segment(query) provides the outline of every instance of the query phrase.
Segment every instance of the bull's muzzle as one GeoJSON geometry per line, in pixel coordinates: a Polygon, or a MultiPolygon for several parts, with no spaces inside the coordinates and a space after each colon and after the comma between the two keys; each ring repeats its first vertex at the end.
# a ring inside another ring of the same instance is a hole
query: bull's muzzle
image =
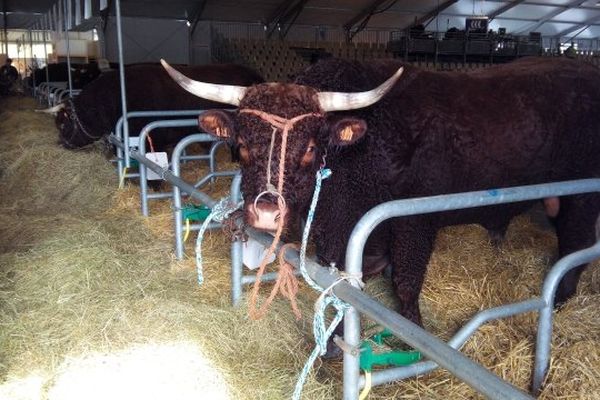
{"type": "Polygon", "coordinates": [[[247,204],[245,212],[247,221],[249,225],[256,229],[273,233],[276,231],[280,224],[285,224],[285,220],[287,215],[287,207],[281,207],[275,202],[259,200],[259,202],[247,204]]]}

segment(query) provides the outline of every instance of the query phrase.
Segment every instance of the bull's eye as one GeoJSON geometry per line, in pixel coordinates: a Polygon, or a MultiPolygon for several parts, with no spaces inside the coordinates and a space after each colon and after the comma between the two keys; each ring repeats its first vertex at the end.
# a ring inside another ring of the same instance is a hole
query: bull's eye
{"type": "Polygon", "coordinates": [[[311,140],[301,160],[301,167],[305,167],[313,163],[315,159],[316,147],[314,144],[313,140],[311,140]]]}
{"type": "Polygon", "coordinates": [[[245,143],[241,142],[238,142],[238,146],[237,147],[239,156],[242,163],[247,163],[251,160],[249,160],[250,157],[249,150],[245,143]]]}

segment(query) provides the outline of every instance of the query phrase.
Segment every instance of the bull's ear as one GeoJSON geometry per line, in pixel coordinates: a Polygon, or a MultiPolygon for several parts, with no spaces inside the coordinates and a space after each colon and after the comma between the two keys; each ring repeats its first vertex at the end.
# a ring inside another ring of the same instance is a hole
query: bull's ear
{"type": "Polygon", "coordinates": [[[233,132],[233,120],[229,112],[222,110],[210,110],[203,113],[198,117],[199,127],[200,129],[221,139],[226,140],[230,138],[233,132]]]}
{"type": "Polygon", "coordinates": [[[342,117],[330,125],[330,144],[336,146],[343,146],[352,144],[364,136],[367,129],[367,125],[365,121],[361,119],[350,117],[342,117]]]}

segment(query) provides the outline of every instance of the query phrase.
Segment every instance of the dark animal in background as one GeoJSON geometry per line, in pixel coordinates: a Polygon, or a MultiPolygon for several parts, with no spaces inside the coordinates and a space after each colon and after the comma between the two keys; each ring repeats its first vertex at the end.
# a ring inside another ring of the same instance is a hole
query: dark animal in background
{"type": "MultiPolygon", "coordinates": [[[[108,134],[114,129],[116,123],[122,114],[118,71],[108,71],[85,87],[77,97],[65,103],[64,109],[59,111],[56,117],[60,140],[64,147],[74,149],[88,145],[108,134]]],[[[127,106],[129,111],[174,110],[190,110],[221,107],[224,105],[200,99],[190,94],[182,96],[180,89],[160,66],[156,64],[129,65],[125,71],[126,76],[127,106]]],[[[262,77],[249,68],[235,65],[205,65],[199,66],[182,67],[189,75],[214,83],[223,83],[246,86],[265,81],[262,77]]],[[[181,137],[193,132],[188,129],[162,130],[151,136],[157,151],[177,142],[181,137]]],[[[151,119],[131,119],[129,126],[131,132],[139,132],[151,119]]]]}
{"type": "MultiPolygon", "coordinates": [[[[67,63],[57,63],[55,64],[49,64],[42,68],[37,68],[33,71],[32,76],[27,77],[25,84],[29,87],[33,87],[34,81],[36,87],[42,83],[47,81],[46,70],[48,68],[48,81],[53,82],[68,82],[68,67],[67,63]]],[[[100,76],[101,72],[97,63],[81,64],[73,63],[75,64],[71,64],[71,77],[73,89],[81,89],[100,76]]]]}
{"type": "MultiPolygon", "coordinates": [[[[203,114],[199,119],[200,126],[213,134],[238,146],[242,164],[242,190],[245,196],[245,216],[248,223],[266,230],[276,229],[279,218],[290,230],[306,215],[315,183],[314,177],[324,156],[333,174],[323,185],[312,234],[320,261],[343,267],[345,250],[351,231],[360,217],[377,204],[391,200],[600,176],[600,71],[591,66],[564,59],[523,59],[513,63],[465,73],[424,71],[407,65],[396,83],[390,78],[402,65],[394,60],[364,63],[332,59],[315,64],[297,77],[294,84],[260,84],[242,90],[223,86],[223,100],[240,106],[239,112],[214,111],[203,114]],[[289,131],[285,167],[285,179],[282,193],[287,205],[281,212],[275,204],[276,196],[265,196],[254,206],[256,196],[267,189],[267,167],[271,172],[271,184],[278,183],[281,134],[275,135],[271,166],[267,161],[274,128],[264,112],[288,119],[307,114],[289,131]],[[386,81],[391,87],[376,87],[386,81]]],[[[494,232],[504,233],[512,218],[528,209],[534,201],[393,219],[377,228],[365,247],[364,270],[366,274],[380,270],[389,262],[392,266],[392,279],[401,314],[417,323],[421,323],[418,299],[438,229],[447,225],[477,223],[494,232]]],[[[584,194],[546,201],[557,231],[560,257],[595,243],[595,223],[600,210],[600,194],[584,194]]],[[[555,300],[560,304],[573,295],[584,265],[567,274],[561,281],[555,300]]],[[[190,81],[170,68],[170,73],[187,90],[204,97],[207,93],[202,83],[190,81]]]]}

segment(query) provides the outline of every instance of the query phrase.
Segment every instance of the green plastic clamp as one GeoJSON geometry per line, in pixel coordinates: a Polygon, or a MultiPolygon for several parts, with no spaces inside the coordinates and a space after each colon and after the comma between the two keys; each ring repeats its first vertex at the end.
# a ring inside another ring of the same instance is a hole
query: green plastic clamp
{"type": "Polygon", "coordinates": [[[190,204],[192,205],[187,205],[182,208],[182,217],[184,221],[188,219],[191,221],[203,221],[209,216],[211,212],[211,208],[204,205],[196,205],[190,204]]]}
{"type": "Polygon", "coordinates": [[[370,372],[375,365],[380,366],[402,366],[409,365],[420,360],[422,355],[417,351],[392,351],[381,353],[374,353],[373,348],[370,342],[372,341],[378,345],[383,345],[384,339],[393,335],[388,329],[384,329],[381,333],[375,334],[372,338],[362,342],[360,348],[360,369],[370,372]]]}

